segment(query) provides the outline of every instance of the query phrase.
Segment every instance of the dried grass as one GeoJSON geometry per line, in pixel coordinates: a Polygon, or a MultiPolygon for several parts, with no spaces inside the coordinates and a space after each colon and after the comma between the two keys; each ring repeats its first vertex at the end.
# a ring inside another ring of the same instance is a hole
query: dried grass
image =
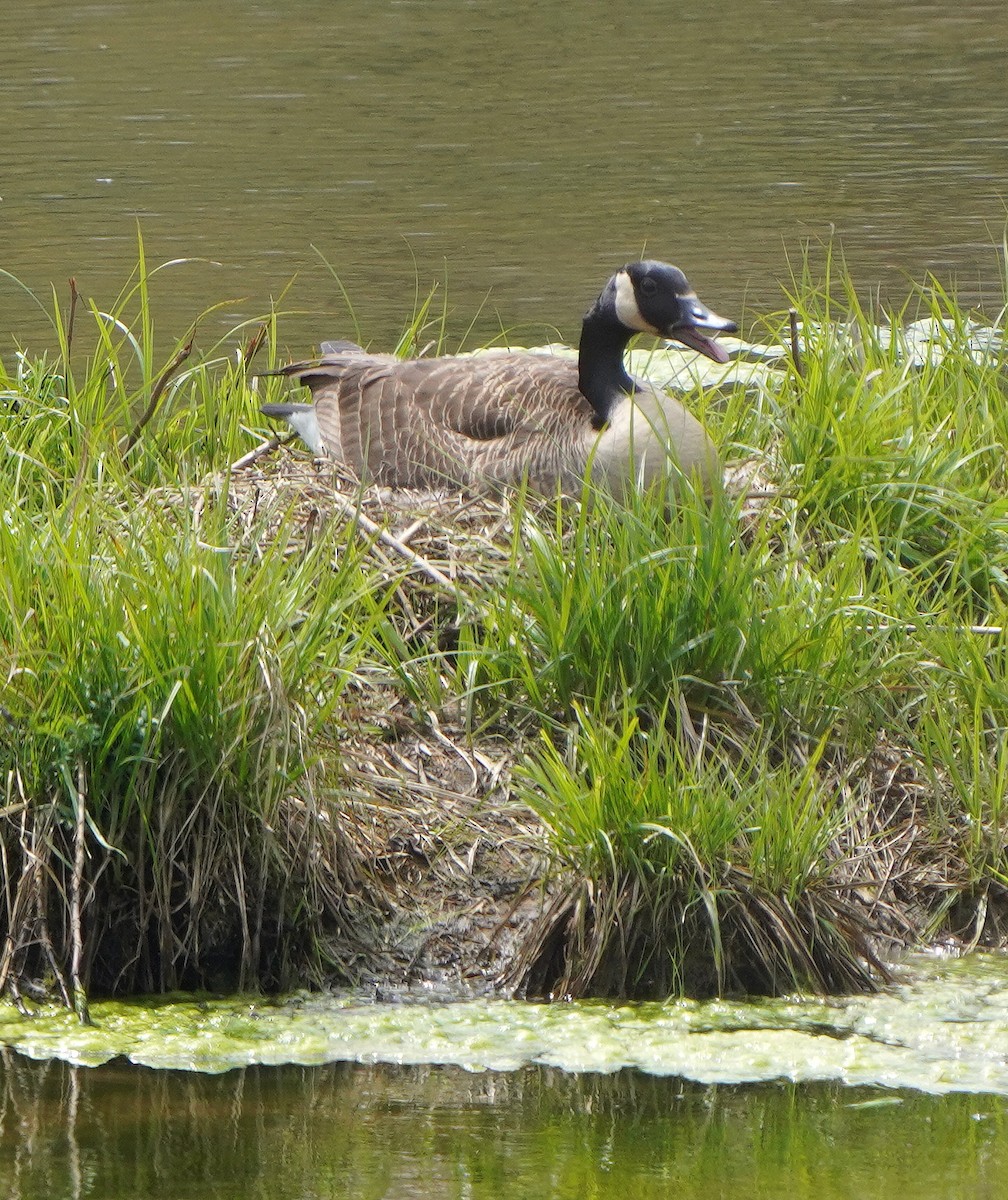
{"type": "MultiPolygon", "coordinates": [[[[339,817],[386,908],[383,946],[361,963],[378,988],[445,980],[471,989],[498,986],[527,995],[633,995],[786,991],[800,985],[823,991],[862,990],[888,978],[880,951],[916,940],[938,893],[954,875],[955,845],[936,840],[927,822],[928,786],[909,753],[882,738],[866,758],[830,769],[848,817],[830,855],[836,867],[829,887],[812,890],[794,904],[755,885],[742,866],[727,864],[716,885],[720,910],[713,921],[692,881],[683,876],[649,892],[635,876],[585,879],[561,865],[547,844],[549,830],[511,788],[512,769],[531,749],[521,734],[473,734],[446,678],[440,711],[422,708],[389,681],[362,676],[349,686],[343,724],[332,746],[339,759],[339,817]]],[[[509,565],[514,533],[512,504],[507,498],[363,488],[328,465],[283,451],[233,473],[225,493],[236,512],[278,528],[294,514],[304,545],[332,520],[364,540],[398,597],[393,613],[405,643],[439,642],[471,599],[509,565]]],[[[746,523],[756,521],[776,496],[750,463],[737,467],[731,484],[748,492],[746,523]]]]}

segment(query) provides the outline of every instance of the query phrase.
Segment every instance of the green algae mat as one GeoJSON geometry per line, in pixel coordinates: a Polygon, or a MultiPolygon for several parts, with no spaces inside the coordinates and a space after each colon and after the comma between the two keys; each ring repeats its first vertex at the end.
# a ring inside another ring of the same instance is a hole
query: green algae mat
{"type": "Polygon", "coordinates": [[[976,955],[964,959],[918,958],[906,970],[907,980],[878,995],[828,999],[796,998],[774,1001],[676,1001],[616,1006],[597,1002],[538,1004],[496,999],[446,1001],[414,993],[380,1003],[349,994],[295,995],[281,999],[185,997],[142,1003],[97,1002],[92,1009],[94,1024],[84,1028],[65,1010],[43,1007],[27,1020],[9,1006],[0,1007],[0,1042],[29,1057],[94,1066],[118,1058],[149,1067],[216,1073],[247,1065],[316,1065],[341,1062],[458,1066],[470,1071],[514,1071],[534,1064],[573,1073],[611,1073],[626,1068],[708,1084],[737,1084],[778,1080],[873,1085],[941,1093],[960,1091],[1008,1094],[1008,956],[976,955]]]}

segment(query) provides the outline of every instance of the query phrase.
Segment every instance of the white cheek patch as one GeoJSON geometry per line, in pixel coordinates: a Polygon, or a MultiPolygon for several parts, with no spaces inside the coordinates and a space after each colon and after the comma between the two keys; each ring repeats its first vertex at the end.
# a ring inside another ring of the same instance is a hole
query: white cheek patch
{"type": "Polygon", "coordinates": [[[656,332],[644,319],[638,306],[632,282],[629,275],[625,270],[616,274],[615,309],[618,320],[627,328],[640,332],[656,332]]]}

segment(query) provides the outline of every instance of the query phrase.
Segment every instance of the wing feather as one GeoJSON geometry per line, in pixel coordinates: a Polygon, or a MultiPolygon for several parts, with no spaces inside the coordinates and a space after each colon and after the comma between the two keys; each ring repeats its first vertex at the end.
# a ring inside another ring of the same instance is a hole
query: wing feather
{"type": "Polygon", "coordinates": [[[282,371],[311,389],[323,441],[329,455],[379,484],[405,486],[515,482],[524,475],[544,486],[565,475],[583,470],[593,438],[591,406],[577,388],[577,364],[565,358],[505,351],[465,357],[403,360],[333,346],[334,351],[316,362],[295,364],[282,371]]]}

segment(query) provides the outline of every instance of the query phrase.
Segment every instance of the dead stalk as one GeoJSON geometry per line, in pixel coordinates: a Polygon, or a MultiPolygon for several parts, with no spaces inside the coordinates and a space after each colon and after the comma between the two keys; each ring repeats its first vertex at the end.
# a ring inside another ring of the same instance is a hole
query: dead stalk
{"type": "Polygon", "coordinates": [[[282,438],[276,434],[231,464],[230,471],[234,472],[252,464],[260,458],[276,450],[282,443],[282,438]]]}
{"type": "Polygon", "coordinates": [[[83,954],[83,942],[81,913],[82,907],[82,888],[85,864],[85,796],[86,780],[83,762],[79,760],[77,767],[75,842],[74,867],[71,884],[71,982],[75,1011],[81,1024],[91,1024],[86,991],[81,978],[83,954]]]}
{"type": "Polygon", "coordinates": [[[268,327],[266,323],[262,323],[248,342],[242,352],[241,362],[247,366],[258,352],[265,340],[268,332],[268,327]]]}
{"type": "Polygon", "coordinates": [[[399,539],[395,537],[334,491],[332,497],[335,504],[345,516],[354,521],[355,525],[366,534],[378,540],[408,562],[429,579],[454,595],[457,591],[456,585],[430,562],[412,550],[399,539]]]}
{"type": "Polygon", "coordinates": [[[168,384],[179,368],[191,354],[195,336],[195,326],[189,338],[164,369],[153,387],[148,405],[131,432],[120,440],[119,447],[121,454],[125,457],[137,442],[143,429],[153,416],[168,384]]]}
{"type": "Polygon", "coordinates": [[[69,277],[70,297],[70,301],[67,324],[66,345],[68,360],[72,345],[77,304],[79,295],[75,277],[69,277]]]}
{"type": "Polygon", "coordinates": [[[51,851],[51,827],[54,820],[55,800],[46,805],[44,827],[40,832],[38,825],[33,825],[31,847],[27,852],[30,863],[32,892],[35,910],[35,918],[38,928],[38,940],[44,951],[58,985],[63,1003],[67,1008],[71,1007],[70,994],[51,939],[48,922],[45,883],[48,873],[43,859],[48,857],[51,851]]]}

